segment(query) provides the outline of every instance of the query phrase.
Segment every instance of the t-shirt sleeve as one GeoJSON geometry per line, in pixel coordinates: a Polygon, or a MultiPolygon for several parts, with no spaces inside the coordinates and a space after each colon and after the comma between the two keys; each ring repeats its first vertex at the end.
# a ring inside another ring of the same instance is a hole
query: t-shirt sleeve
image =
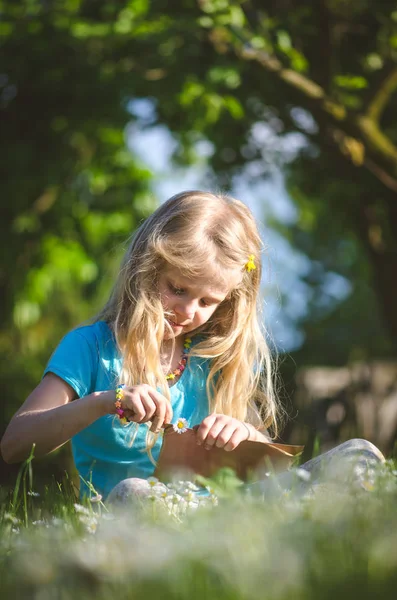
{"type": "Polygon", "coordinates": [[[49,372],[53,373],[62,379],[67,383],[75,390],[79,397],[85,396],[95,390],[96,377],[98,366],[98,353],[96,340],[95,336],[86,337],[80,330],[73,330],[66,335],[61,341],[50,358],[44,371],[43,376],[49,372]]]}

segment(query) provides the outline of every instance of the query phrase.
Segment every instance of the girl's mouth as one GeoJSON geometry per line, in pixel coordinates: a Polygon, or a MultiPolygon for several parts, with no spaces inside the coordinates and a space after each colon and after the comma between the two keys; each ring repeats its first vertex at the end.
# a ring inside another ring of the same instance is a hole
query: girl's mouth
{"type": "Polygon", "coordinates": [[[183,326],[170,319],[167,318],[168,323],[172,328],[176,328],[183,327],[183,326]]]}

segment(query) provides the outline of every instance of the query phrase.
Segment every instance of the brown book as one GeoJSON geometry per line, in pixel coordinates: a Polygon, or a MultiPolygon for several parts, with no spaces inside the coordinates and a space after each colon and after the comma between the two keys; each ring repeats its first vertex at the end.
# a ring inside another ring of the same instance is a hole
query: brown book
{"type": "Polygon", "coordinates": [[[167,426],[164,432],[162,448],[154,475],[165,482],[173,473],[177,473],[184,477],[195,474],[210,478],[221,468],[228,467],[234,470],[239,478],[245,481],[257,473],[273,470],[277,472],[288,469],[292,464],[296,456],[302,453],[304,446],[279,444],[268,442],[246,441],[241,442],[237,448],[232,451],[228,452],[223,449],[214,447],[207,451],[203,446],[196,445],[196,429],[188,429],[183,433],[176,433],[172,426],[167,426]]]}

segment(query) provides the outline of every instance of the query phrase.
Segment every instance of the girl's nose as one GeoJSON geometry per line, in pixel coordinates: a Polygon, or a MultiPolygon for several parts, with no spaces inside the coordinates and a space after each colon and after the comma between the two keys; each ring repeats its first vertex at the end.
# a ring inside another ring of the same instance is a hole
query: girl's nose
{"type": "Polygon", "coordinates": [[[175,312],[181,316],[185,318],[191,319],[194,317],[195,311],[195,302],[193,301],[187,301],[185,302],[179,302],[175,307],[175,312]]]}

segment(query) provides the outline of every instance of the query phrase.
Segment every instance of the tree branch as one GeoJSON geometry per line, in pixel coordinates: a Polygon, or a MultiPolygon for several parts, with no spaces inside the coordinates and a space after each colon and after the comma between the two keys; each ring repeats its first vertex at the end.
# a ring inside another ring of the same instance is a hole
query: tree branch
{"type": "MultiPolygon", "coordinates": [[[[299,91],[309,99],[336,124],[340,127],[343,121],[347,127],[347,135],[358,135],[365,144],[364,155],[369,154],[375,164],[380,161],[384,164],[380,169],[386,174],[389,168],[393,173],[390,177],[393,181],[395,172],[397,175],[397,148],[392,142],[379,128],[377,122],[365,115],[352,114],[341,104],[328,97],[322,87],[304,75],[293,70],[285,67],[277,57],[264,51],[253,48],[245,42],[240,48],[234,47],[235,51],[245,60],[255,60],[267,70],[275,74],[282,81],[299,91]]],[[[362,164],[367,164],[363,157],[362,164]]],[[[385,182],[384,178],[380,181],[385,182]]]]}
{"type": "Polygon", "coordinates": [[[269,71],[276,73],[283,80],[304,93],[305,95],[314,99],[321,99],[325,98],[325,92],[320,86],[303,75],[291,69],[284,68],[281,62],[277,57],[266,52],[255,49],[250,46],[244,46],[239,53],[242,58],[249,60],[256,60],[269,71]]]}
{"type": "Polygon", "coordinates": [[[391,71],[382,82],[368,106],[366,116],[375,123],[378,123],[382,114],[393,94],[397,89],[397,68],[393,68],[391,71]]]}
{"type": "Polygon", "coordinates": [[[391,176],[375,163],[371,159],[367,158],[365,161],[365,166],[387,187],[393,191],[397,193],[397,179],[391,176]]]}
{"type": "Polygon", "coordinates": [[[344,156],[348,157],[355,166],[365,166],[381,183],[394,192],[397,192],[397,179],[388,173],[379,165],[373,160],[365,155],[365,149],[363,143],[358,140],[347,135],[340,129],[336,128],[332,130],[331,135],[332,140],[337,144],[339,149],[344,156]]]}

